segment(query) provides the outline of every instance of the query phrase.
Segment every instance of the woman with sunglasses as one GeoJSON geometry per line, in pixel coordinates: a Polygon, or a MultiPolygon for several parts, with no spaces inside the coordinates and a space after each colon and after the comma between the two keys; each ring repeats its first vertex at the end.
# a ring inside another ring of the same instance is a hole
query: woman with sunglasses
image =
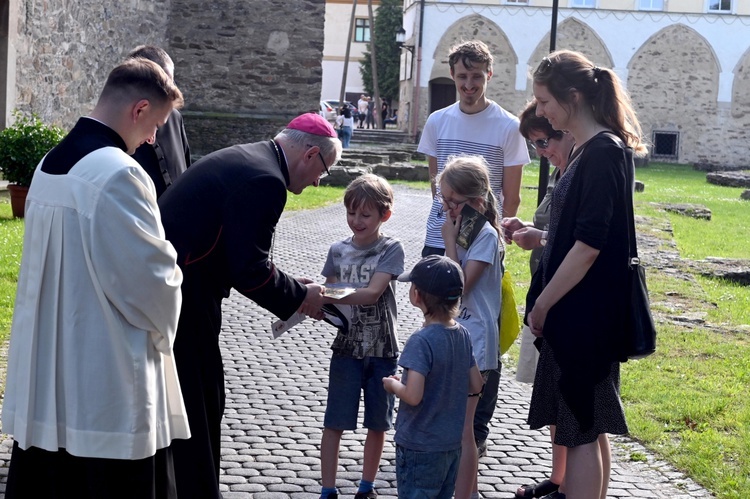
{"type": "MultiPolygon", "coordinates": [[[[542,231],[548,230],[549,213],[554,185],[564,172],[567,165],[567,159],[575,142],[571,135],[553,129],[546,118],[536,116],[536,101],[530,101],[520,115],[520,133],[529,140],[539,156],[546,157],[554,167],[550,175],[546,194],[534,213],[533,223],[524,222],[516,217],[503,219],[501,223],[506,243],[510,244],[515,241],[522,249],[531,250],[530,268],[532,276],[539,264],[543,248],[542,233],[522,230],[527,227],[534,227],[542,231]]],[[[565,476],[566,447],[554,444],[555,426],[551,424],[550,431],[552,442],[552,472],[550,478],[533,485],[523,485],[516,493],[516,499],[538,498],[557,491],[565,476]]],[[[539,354],[534,342],[536,338],[524,324],[522,335],[518,366],[515,380],[526,383],[533,383],[539,354]]]]}
{"type": "MultiPolygon", "coordinates": [[[[633,219],[629,208],[632,170],[626,147],[643,153],[640,126],[628,95],[614,71],[597,67],[581,53],[564,50],[546,56],[533,73],[533,91],[537,104],[537,115],[546,118],[554,129],[567,131],[576,140],[566,168],[553,191],[547,242],[527,296],[525,321],[535,336],[544,338],[534,383],[529,412],[529,425],[533,429],[556,424],[555,443],[567,447],[565,479],[553,497],[563,499],[605,499],[608,486],[611,459],[607,434],[624,434],[628,431],[620,396],[620,364],[629,316],[630,270],[627,263],[629,257],[628,228],[633,219]]],[[[543,232],[533,227],[525,231],[543,232]]]]}

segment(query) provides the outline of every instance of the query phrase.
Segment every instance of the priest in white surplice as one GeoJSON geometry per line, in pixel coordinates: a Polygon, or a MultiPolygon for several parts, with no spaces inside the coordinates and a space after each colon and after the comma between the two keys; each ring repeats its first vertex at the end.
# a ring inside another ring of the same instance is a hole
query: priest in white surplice
{"type": "Polygon", "coordinates": [[[130,155],[143,142],[153,141],[157,127],[163,125],[174,108],[182,104],[181,92],[161,68],[146,59],[131,59],[115,68],[110,74],[94,111],[79,120],[67,137],[42,160],[35,173],[27,198],[24,246],[11,334],[6,391],[2,416],[3,432],[13,434],[14,442],[5,497],[148,498],[176,498],[170,441],[191,436],[171,352],[180,311],[182,274],[176,263],[176,252],[164,236],[153,182],[130,155]]]}

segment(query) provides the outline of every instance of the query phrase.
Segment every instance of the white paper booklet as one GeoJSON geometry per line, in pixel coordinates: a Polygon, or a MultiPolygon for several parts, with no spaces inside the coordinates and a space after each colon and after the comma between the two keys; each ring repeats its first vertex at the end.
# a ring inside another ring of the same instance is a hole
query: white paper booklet
{"type": "Polygon", "coordinates": [[[330,297],[336,299],[340,299],[350,295],[356,292],[356,289],[351,287],[333,287],[327,286],[323,294],[327,297],[330,297]]]}
{"type": "Polygon", "coordinates": [[[273,323],[271,327],[271,331],[274,339],[278,338],[281,335],[307,318],[306,315],[299,312],[295,312],[288,320],[278,320],[273,323]]]}

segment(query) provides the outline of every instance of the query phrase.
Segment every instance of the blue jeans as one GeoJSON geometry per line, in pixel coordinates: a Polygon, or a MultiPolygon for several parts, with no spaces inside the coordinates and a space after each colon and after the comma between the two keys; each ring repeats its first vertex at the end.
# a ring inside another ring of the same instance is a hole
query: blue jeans
{"type": "Polygon", "coordinates": [[[343,148],[349,148],[350,142],[352,135],[352,131],[353,133],[352,127],[347,126],[343,126],[345,127],[342,127],[343,132],[342,143],[343,148]]]}
{"type": "Polygon", "coordinates": [[[396,461],[397,489],[399,499],[425,499],[429,498],[442,499],[451,499],[454,492],[461,453],[461,448],[449,451],[423,452],[406,449],[397,444],[396,449],[396,461]]]}
{"type": "Polygon", "coordinates": [[[385,391],[382,378],[395,374],[397,369],[397,359],[370,357],[359,359],[334,354],[331,359],[329,371],[329,383],[327,403],[323,427],[336,430],[355,430],[357,426],[358,413],[361,393],[364,392],[364,428],[376,431],[386,431],[392,428],[395,396],[385,391]]]}

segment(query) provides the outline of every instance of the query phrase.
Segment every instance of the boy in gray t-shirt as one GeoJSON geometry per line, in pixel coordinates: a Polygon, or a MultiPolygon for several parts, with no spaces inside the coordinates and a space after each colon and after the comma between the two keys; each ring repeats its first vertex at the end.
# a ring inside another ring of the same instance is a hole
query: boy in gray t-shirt
{"type": "Polygon", "coordinates": [[[341,437],[345,430],[356,430],[361,392],[364,392],[364,427],[368,429],[365,445],[361,479],[355,499],[373,499],[377,497],[374,485],[382,454],[386,431],[392,428],[394,397],[385,391],[381,379],[397,372],[398,340],[396,326],[395,277],[404,271],[404,249],[400,242],[379,232],[381,225],[390,218],[393,205],[393,190],[384,178],[371,174],[365,174],[352,181],[345,191],[344,201],[347,211],[347,222],[352,232],[352,236],[331,246],[322,273],[326,278],[326,288],[355,288],[355,292],[339,299],[324,297],[324,303],[337,305],[341,325],[331,347],[333,353],[329,369],[329,388],[320,453],[322,485],[320,499],[337,499],[339,495],[335,486],[341,437]]]}
{"type": "Polygon", "coordinates": [[[418,497],[452,498],[454,492],[461,454],[463,426],[467,409],[467,394],[474,402],[481,392],[483,380],[473,356],[471,340],[468,330],[455,321],[463,289],[463,275],[460,266],[447,257],[431,255],[418,262],[410,273],[401,275],[398,280],[412,283],[409,293],[411,303],[423,312],[425,319],[424,326],[411,335],[399,359],[399,364],[404,370],[403,377],[393,376],[382,378],[386,391],[394,394],[401,400],[396,425],[396,467],[399,498],[418,497]],[[419,459],[412,458],[419,453],[419,459]]]}

